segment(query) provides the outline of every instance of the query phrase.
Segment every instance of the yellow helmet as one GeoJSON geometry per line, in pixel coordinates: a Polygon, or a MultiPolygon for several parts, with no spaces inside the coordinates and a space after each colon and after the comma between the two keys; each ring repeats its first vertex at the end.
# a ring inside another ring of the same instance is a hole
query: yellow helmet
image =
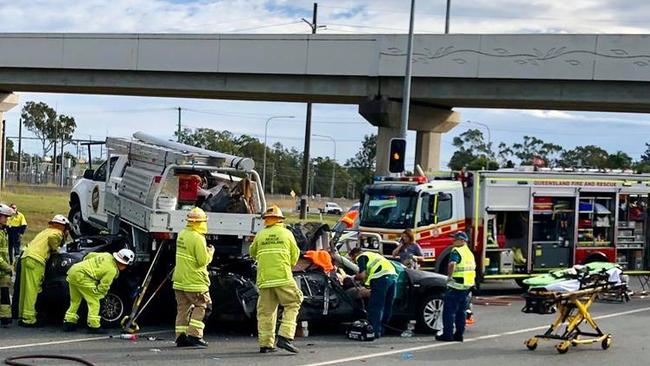
{"type": "Polygon", "coordinates": [[[281,210],[277,205],[273,205],[273,206],[268,207],[262,216],[264,219],[273,217],[281,219],[285,218],[281,210]]]}
{"type": "Polygon", "coordinates": [[[207,222],[207,216],[205,212],[201,208],[195,207],[187,214],[187,222],[207,222]]]}

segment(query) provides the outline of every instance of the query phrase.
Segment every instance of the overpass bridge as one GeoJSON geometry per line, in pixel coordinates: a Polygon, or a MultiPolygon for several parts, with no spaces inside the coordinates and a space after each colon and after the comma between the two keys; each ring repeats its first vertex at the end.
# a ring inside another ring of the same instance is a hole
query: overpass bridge
{"type": "MultiPolygon", "coordinates": [[[[387,141],[398,134],[407,35],[282,35],[178,34],[22,34],[0,34],[0,94],[0,114],[15,102],[10,92],[52,92],[302,102],[358,104],[360,112],[369,122],[378,127],[378,169],[380,173],[387,169],[387,141]]],[[[459,123],[459,116],[454,107],[579,110],[590,111],[650,112],[650,35],[462,35],[416,35],[414,49],[414,72],[410,129],[417,131],[416,161],[426,169],[437,169],[441,135],[459,123]]]]}

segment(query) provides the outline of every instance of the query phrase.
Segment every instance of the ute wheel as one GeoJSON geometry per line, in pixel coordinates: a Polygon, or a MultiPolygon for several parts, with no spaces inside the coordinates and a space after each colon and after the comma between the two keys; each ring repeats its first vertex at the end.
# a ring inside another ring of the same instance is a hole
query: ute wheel
{"type": "Polygon", "coordinates": [[[559,354],[566,354],[571,346],[571,342],[569,341],[565,341],[561,343],[557,345],[556,344],[556,349],[559,354]]]}
{"type": "Polygon", "coordinates": [[[612,341],[612,337],[610,333],[603,341],[602,340],[601,346],[603,350],[606,350],[611,347],[612,341]]]}
{"type": "Polygon", "coordinates": [[[82,215],[80,206],[78,204],[74,204],[71,208],[68,215],[68,219],[70,222],[70,233],[73,238],[77,238],[86,235],[91,235],[96,233],[96,230],[90,225],[84,221],[82,215]]]}
{"type": "Polygon", "coordinates": [[[525,343],[526,347],[530,350],[533,351],[537,349],[538,343],[538,339],[535,337],[528,339],[525,343]]]}
{"type": "Polygon", "coordinates": [[[443,301],[443,295],[439,293],[428,295],[418,308],[417,319],[417,327],[419,331],[431,334],[437,334],[442,328],[442,315],[444,302],[443,301]]]}

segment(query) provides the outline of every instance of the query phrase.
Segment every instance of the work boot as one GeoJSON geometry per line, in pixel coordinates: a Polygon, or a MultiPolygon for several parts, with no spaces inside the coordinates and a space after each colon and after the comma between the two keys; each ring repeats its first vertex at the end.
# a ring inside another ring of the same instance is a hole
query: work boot
{"type": "Polygon", "coordinates": [[[285,350],[294,354],[299,353],[299,350],[292,344],[293,340],[286,338],[282,336],[278,336],[277,341],[277,347],[285,350]]]}
{"type": "Polygon", "coordinates": [[[191,346],[188,342],[186,334],[182,334],[177,337],[176,342],[175,342],[177,347],[187,347],[191,346]]]}
{"type": "Polygon", "coordinates": [[[1,318],[0,321],[0,326],[4,327],[2,328],[7,328],[11,326],[12,324],[12,319],[10,318],[1,318]]]}
{"type": "Polygon", "coordinates": [[[24,321],[20,320],[19,319],[18,325],[25,328],[36,328],[40,327],[40,323],[39,325],[38,322],[34,323],[25,323],[24,321]]]}
{"type": "Polygon", "coordinates": [[[438,336],[435,337],[436,340],[442,342],[452,342],[456,341],[452,338],[449,338],[438,335],[438,336]]]}
{"type": "Polygon", "coordinates": [[[108,333],[106,329],[99,327],[100,328],[95,328],[89,327],[87,331],[87,333],[92,334],[106,334],[108,333]]]}
{"type": "Polygon", "coordinates": [[[77,324],[75,323],[68,322],[64,322],[63,325],[63,331],[66,332],[72,332],[77,330],[77,324]]]}
{"type": "Polygon", "coordinates": [[[204,339],[193,336],[187,336],[187,344],[192,347],[207,348],[208,344],[204,339]]]}
{"type": "Polygon", "coordinates": [[[260,347],[260,353],[264,354],[268,353],[272,353],[277,352],[277,349],[273,347],[260,347]]]}
{"type": "Polygon", "coordinates": [[[465,341],[463,339],[463,335],[458,333],[455,333],[453,337],[453,341],[457,342],[461,342],[465,341]]]}

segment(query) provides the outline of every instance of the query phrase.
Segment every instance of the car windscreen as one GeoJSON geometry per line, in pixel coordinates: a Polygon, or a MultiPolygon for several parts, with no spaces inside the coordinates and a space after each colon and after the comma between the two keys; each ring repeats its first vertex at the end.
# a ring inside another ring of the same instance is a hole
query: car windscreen
{"type": "Polygon", "coordinates": [[[361,211],[360,220],[360,225],[366,227],[375,227],[399,229],[413,228],[417,199],[417,194],[413,191],[407,191],[401,190],[397,191],[387,190],[368,190],[365,194],[361,211]]]}

